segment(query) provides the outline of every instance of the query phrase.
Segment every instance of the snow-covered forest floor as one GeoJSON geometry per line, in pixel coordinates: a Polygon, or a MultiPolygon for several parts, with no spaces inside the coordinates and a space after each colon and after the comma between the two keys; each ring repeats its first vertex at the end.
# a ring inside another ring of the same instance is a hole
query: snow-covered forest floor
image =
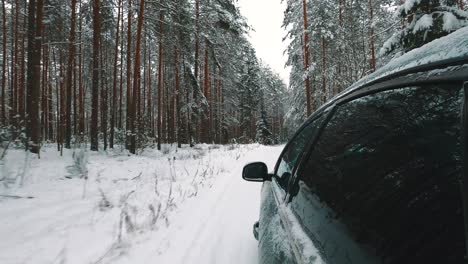
{"type": "Polygon", "coordinates": [[[174,146],[164,145],[162,151],[147,149],[137,156],[118,151],[93,153],[82,150],[64,150],[63,158],[51,144],[43,148],[40,159],[21,150],[10,150],[0,166],[0,263],[8,264],[19,263],[192,263],[255,263],[257,259],[257,243],[252,236],[252,224],[258,219],[260,190],[261,184],[244,182],[241,178],[242,166],[249,162],[260,160],[266,162],[271,170],[283,146],[268,147],[257,145],[199,145],[192,149],[187,147],[177,150],[174,146]]]}

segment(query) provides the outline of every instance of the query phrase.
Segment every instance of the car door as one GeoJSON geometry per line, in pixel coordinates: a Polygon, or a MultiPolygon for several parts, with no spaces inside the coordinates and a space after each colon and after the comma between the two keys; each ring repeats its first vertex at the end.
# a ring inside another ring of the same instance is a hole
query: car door
{"type": "Polygon", "coordinates": [[[272,181],[268,181],[263,184],[261,194],[261,204],[259,224],[259,257],[260,263],[270,264],[279,263],[296,263],[292,250],[290,246],[288,231],[283,223],[282,215],[280,214],[279,209],[284,203],[290,180],[302,158],[305,150],[309,147],[313,140],[318,128],[322,123],[325,115],[320,115],[303,126],[293,138],[286,146],[281,155],[277,163],[272,181]]]}
{"type": "Polygon", "coordinates": [[[462,98],[459,85],[449,84],[439,84],[396,89],[371,94],[340,105],[319,136],[318,140],[300,166],[294,184],[297,189],[287,207],[292,211],[295,221],[301,223],[301,227],[326,263],[463,263],[465,248],[463,225],[462,197],[460,191],[460,180],[462,173],[460,138],[460,113],[462,98]]]}

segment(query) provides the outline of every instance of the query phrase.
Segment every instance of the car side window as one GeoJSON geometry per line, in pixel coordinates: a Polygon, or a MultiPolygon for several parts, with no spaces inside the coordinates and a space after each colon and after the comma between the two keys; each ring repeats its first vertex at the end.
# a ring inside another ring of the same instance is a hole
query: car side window
{"type": "MultiPolygon", "coordinates": [[[[298,173],[302,190],[307,190],[331,211],[328,219],[336,219],[346,226],[354,240],[373,248],[373,252],[386,263],[462,263],[464,256],[464,242],[462,206],[459,182],[462,172],[460,138],[460,110],[462,99],[459,88],[446,85],[423,87],[411,87],[382,92],[357,99],[340,106],[323,131],[308,160],[303,163],[298,173]]],[[[307,201],[305,205],[294,205],[295,210],[315,210],[312,205],[307,209],[307,201]]],[[[305,225],[312,225],[308,219],[301,219],[305,225]]],[[[301,218],[307,218],[307,213],[303,213],[301,218]]]]}
{"type": "Polygon", "coordinates": [[[290,142],[281,156],[278,164],[276,168],[275,177],[282,188],[286,190],[289,181],[304,152],[307,150],[316,132],[321,124],[326,113],[324,113],[319,117],[314,120],[305,126],[290,142]]]}

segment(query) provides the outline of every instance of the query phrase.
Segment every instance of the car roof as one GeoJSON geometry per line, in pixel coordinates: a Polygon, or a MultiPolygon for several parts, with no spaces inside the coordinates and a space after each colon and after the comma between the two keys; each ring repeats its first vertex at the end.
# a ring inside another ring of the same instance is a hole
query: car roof
{"type": "Polygon", "coordinates": [[[364,94],[373,92],[379,89],[390,88],[399,84],[410,82],[408,75],[412,75],[412,79],[414,83],[454,80],[461,81],[468,81],[468,27],[464,27],[444,37],[435,40],[419,48],[417,48],[399,57],[392,60],[387,64],[375,72],[362,78],[321,106],[305,123],[309,123],[310,120],[314,119],[326,110],[335,105],[348,101],[352,98],[360,96],[364,94]]]}

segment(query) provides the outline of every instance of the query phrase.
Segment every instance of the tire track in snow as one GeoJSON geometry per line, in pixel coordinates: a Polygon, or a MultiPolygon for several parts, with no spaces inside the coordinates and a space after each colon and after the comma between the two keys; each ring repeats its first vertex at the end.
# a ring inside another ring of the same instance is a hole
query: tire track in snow
{"type": "Polygon", "coordinates": [[[159,225],[154,232],[145,233],[139,238],[132,239],[131,244],[118,254],[111,258],[107,258],[102,263],[122,264],[145,263],[163,263],[178,264],[203,263],[244,264],[257,263],[258,258],[257,251],[258,245],[252,234],[252,225],[258,218],[260,203],[260,194],[261,184],[245,182],[241,176],[242,168],[246,163],[260,160],[266,162],[271,170],[283,146],[267,147],[257,145],[244,147],[238,150],[234,150],[227,156],[213,156],[212,161],[222,166],[223,171],[220,175],[216,175],[211,188],[205,187],[201,188],[198,195],[185,201],[173,212],[169,216],[169,226],[159,225]]]}
{"type": "Polygon", "coordinates": [[[260,147],[242,154],[242,157],[234,163],[232,172],[224,176],[215,182],[212,188],[206,193],[201,194],[192,201],[190,205],[181,209],[175,224],[168,233],[169,245],[158,258],[149,257],[146,261],[156,261],[160,263],[257,263],[257,242],[253,239],[252,226],[258,217],[261,184],[244,182],[241,177],[242,168],[245,163],[258,160],[265,160],[271,169],[282,147],[269,148],[265,147],[260,147]]]}

